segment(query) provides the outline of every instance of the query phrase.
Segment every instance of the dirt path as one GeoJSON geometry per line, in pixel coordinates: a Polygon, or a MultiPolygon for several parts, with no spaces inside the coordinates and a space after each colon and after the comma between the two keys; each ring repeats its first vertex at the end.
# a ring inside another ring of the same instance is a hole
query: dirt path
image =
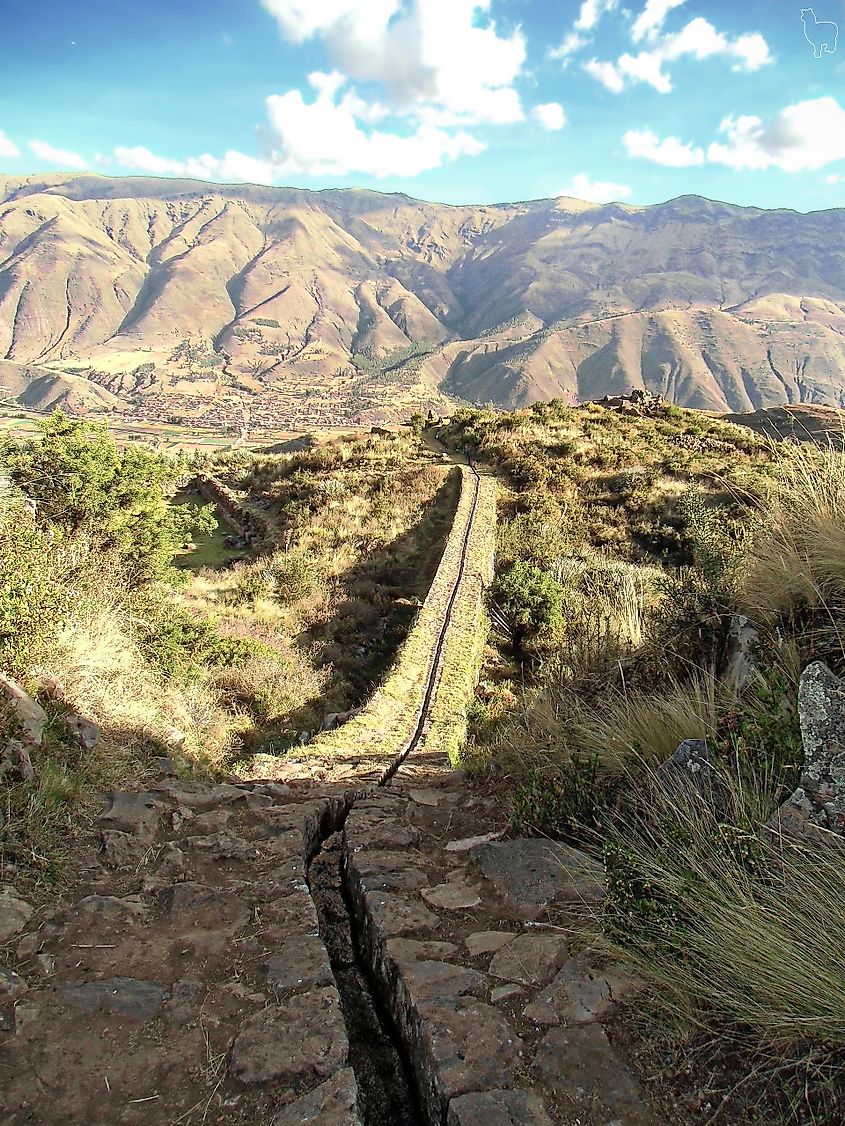
{"type": "Polygon", "coordinates": [[[474,501],[465,530],[447,551],[431,592],[441,626],[432,631],[426,674],[408,690],[419,699],[402,740],[378,740],[378,722],[386,695],[376,694],[360,729],[371,739],[366,753],[332,755],[331,740],[301,760],[286,763],[284,781],[220,785],[165,779],[145,792],[111,794],[98,822],[87,863],[67,905],[29,915],[11,892],[0,898],[0,941],[8,940],[8,968],[0,971],[0,1124],[217,1124],[365,1126],[411,1123],[463,1126],[644,1124],[656,1121],[632,1072],[616,1053],[604,1028],[618,998],[634,985],[619,967],[601,968],[579,947],[581,922],[601,896],[602,872],[582,853],[544,841],[508,841],[502,802],[451,770],[442,742],[444,703],[458,708],[448,649],[466,582],[477,596],[478,571],[464,567],[475,511],[474,501]]]}

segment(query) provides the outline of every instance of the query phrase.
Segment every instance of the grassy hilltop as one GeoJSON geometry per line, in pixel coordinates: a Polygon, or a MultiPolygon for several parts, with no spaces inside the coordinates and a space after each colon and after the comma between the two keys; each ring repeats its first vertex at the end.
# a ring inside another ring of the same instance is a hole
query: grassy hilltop
{"type": "MultiPolygon", "coordinates": [[[[494,787],[509,805],[514,831],[560,838],[603,858],[608,873],[607,896],[585,940],[633,964],[651,988],[633,1001],[644,1028],[639,1049],[684,1113],[710,1100],[735,1122],[834,1122],[845,1097],[845,981],[842,976],[845,882],[838,853],[774,841],[761,827],[796,785],[803,757],[797,711],[798,677],[816,659],[845,674],[845,464],[826,417],[819,444],[774,440],[756,417],[755,429],[704,413],[665,405],[640,413],[554,401],[509,413],[462,409],[438,430],[442,442],[496,474],[499,494],[496,576],[487,596],[491,630],[464,763],[479,787],[494,787]],[[718,801],[681,800],[660,783],[658,768],[685,739],[707,739],[718,782],[718,801]],[[732,629],[753,622],[752,675],[740,686],[728,674],[732,629]],[[690,1077],[707,1071],[709,1088],[692,1090],[690,1077]]],[[[3,872],[20,881],[56,883],[103,788],[154,777],[156,759],[166,755],[183,776],[264,775],[333,713],[348,713],[363,704],[391,665],[435,572],[458,501],[457,470],[414,431],[348,434],[303,441],[295,453],[230,450],[161,453],[139,443],[120,448],[106,428],[55,414],[32,436],[4,439],[0,454],[0,668],[38,696],[50,718],[33,779],[4,777],[3,872]],[[215,478],[257,534],[250,548],[187,490],[201,473],[215,478]],[[102,737],[90,751],[69,737],[60,719],[70,711],[97,722],[102,737]]],[[[12,711],[0,715],[7,737],[15,735],[12,711]]]]}
{"type": "Polygon", "coordinates": [[[52,724],[35,785],[12,786],[7,795],[8,816],[0,829],[5,860],[50,876],[63,833],[81,823],[104,787],[153,776],[156,757],[171,756],[182,773],[203,776],[255,771],[256,756],[281,754],[324,723],[327,716],[361,706],[389,667],[434,574],[457,500],[456,475],[410,436],[349,435],[293,454],[164,455],[134,444],[121,451],[105,428],[55,415],[42,424],[37,438],[7,439],[1,452],[0,550],[6,564],[0,580],[0,668],[40,693],[52,715],[76,711],[100,725],[103,737],[90,754],[62,739],[60,723],[52,724]],[[214,474],[247,509],[253,509],[268,531],[258,549],[234,548],[225,567],[196,566],[191,549],[222,537],[212,507],[180,503],[180,489],[199,472],[214,474]]]}
{"type": "Polygon", "coordinates": [[[689,1106],[689,1075],[707,1067],[729,1121],[834,1122],[845,1097],[845,985],[838,958],[845,935],[845,876],[835,849],[777,843],[761,827],[797,785],[803,758],[797,708],[798,677],[811,660],[824,660],[839,676],[845,672],[845,464],[840,445],[780,442],[715,417],[667,406],[640,417],[591,404],[576,408],[552,402],[507,415],[465,410],[452,417],[443,437],[501,473],[497,576],[490,600],[494,628],[473,717],[472,767],[507,781],[515,830],[560,838],[603,856],[609,887],[599,921],[602,947],[632,963],[654,988],[655,1008],[642,1013],[653,1024],[642,1048],[689,1106]],[[717,804],[668,791],[657,770],[685,739],[707,739],[720,795],[717,804]],[[742,688],[729,676],[730,632],[748,620],[754,623],[753,676],[742,688]]]}

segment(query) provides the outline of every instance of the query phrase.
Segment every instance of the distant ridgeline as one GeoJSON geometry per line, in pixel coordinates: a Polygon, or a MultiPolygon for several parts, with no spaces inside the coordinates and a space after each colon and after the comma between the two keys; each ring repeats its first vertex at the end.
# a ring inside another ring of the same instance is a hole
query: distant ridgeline
{"type": "Polygon", "coordinates": [[[397,421],[418,410],[448,413],[457,402],[514,407],[558,398],[577,403],[634,388],[661,395],[673,404],[741,413],[785,403],[845,406],[845,210],[802,214],[737,207],[690,196],[649,207],[593,204],[568,198],[479,207],[441,205],[356,189],[321,192],[134,178],[123,180],[84,175],[0,179],[7,241],[0,276],[0,378],[12,401],[43,410],[59,404],[71,412],[123,412],[136,419],[199,423],[232,433],[397,421]]]}

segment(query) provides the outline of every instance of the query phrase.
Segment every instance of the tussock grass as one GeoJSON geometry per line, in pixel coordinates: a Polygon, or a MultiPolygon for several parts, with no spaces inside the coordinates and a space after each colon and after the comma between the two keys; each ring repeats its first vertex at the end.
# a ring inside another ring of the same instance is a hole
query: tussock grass
{"type": "Polygon", "coordinates": [[[803,607],[819,608],[832,601],[839,602],[845,597],[845,455],[835,448],[794,447],[782,466],[779,485],[751,545],[744,587],[744,600],[752,615],[769,617],[778,613],[790,613],[803,607]]]}
{"type": "Polygon", "coordinates": [[[744,777],[729,765],[718,777],[722,803],[718,812],[704,800],[667,793],[655,777],[636,780],[636,811],[617,825],[612,844],[624,851],[626,868],[637,871],[638,886],[623,883],[621,896],[611,881],[610,915],[621,905],[633,914],[617,916],[609,930],[627,925],[626,940],[609,944],[614,954],[633,964],[666,1004],[685,1020],[708,1027],[718,1013],[753,1029],[761,1036],[775,1041],[816,1040],[845,1044],[845,979],[840,956],[845,942],[845,915],[841,910],[845,894],[845,845],[832,837],[829,847],[778,839],[760,827],[771,810],[771,791],[765,777],[744,777]],[[657,913],[642,906],[649,901],[663,906],[657,913]]]}
{"type": "Polygon", "coordinates": [[[619,767],[640,763],[656,766],[668,759],[684,739],[715,739],[720,716],[726,708],[725,693],[714,676],[705,672],[697,672],[684,682],[671,674],[657,689],[646,692],[611,689],[593,702],[578,701],[569,716],[568,746],[585,755],[595,755],[605,765],[619,767]]]}

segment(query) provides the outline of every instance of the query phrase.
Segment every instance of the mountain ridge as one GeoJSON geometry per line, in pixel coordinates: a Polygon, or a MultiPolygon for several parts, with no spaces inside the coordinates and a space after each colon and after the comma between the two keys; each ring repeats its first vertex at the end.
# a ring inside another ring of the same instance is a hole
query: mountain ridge
{"type": "Polygon", "coordinates": [[[845,407],[845,209],[811,212],[740,207],[686,194],[658,205],[593,204],[568,197],[491,205],[438,204],[365,189],[308,189],[206,184],[202,181],[57,175],[0,178],[0,384],[10,363],[36,381],[55,380],[45,399],[59,400],[67,376],[88,381],[92,394],[73,393],[84,409],[123,409],[132,416],[192,419],[214,425],[297,425],[397,417],[416,407],[446,408],[456,399],[514,407],[553,396],[575,401],[644,385],[683,405],[736,412],[798,401],[845,407]]]}

